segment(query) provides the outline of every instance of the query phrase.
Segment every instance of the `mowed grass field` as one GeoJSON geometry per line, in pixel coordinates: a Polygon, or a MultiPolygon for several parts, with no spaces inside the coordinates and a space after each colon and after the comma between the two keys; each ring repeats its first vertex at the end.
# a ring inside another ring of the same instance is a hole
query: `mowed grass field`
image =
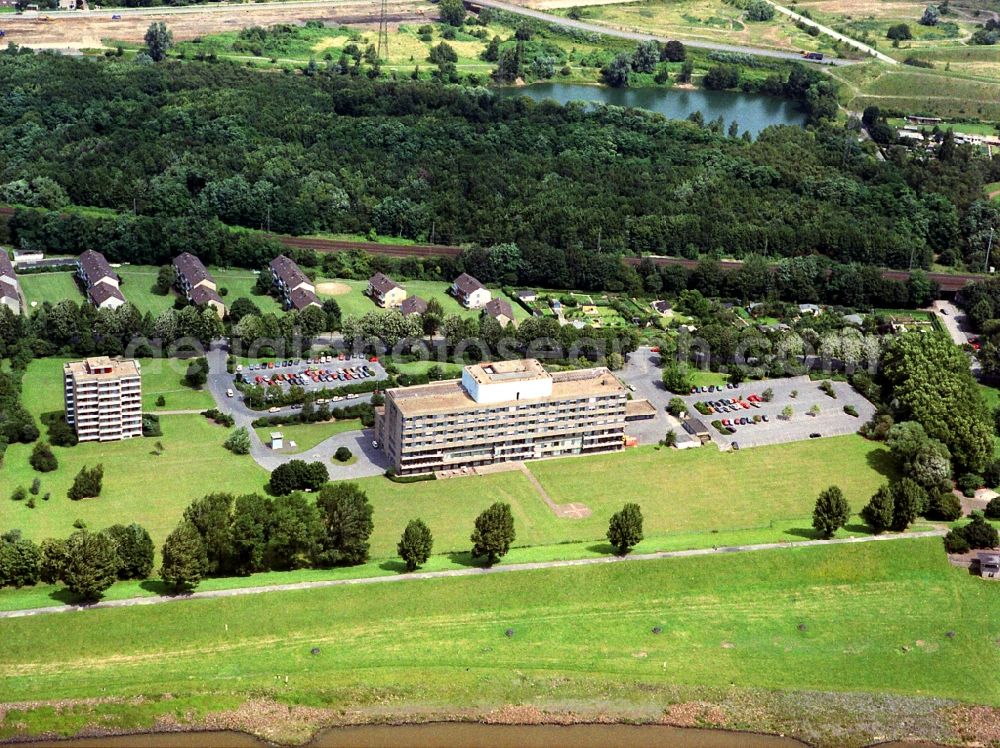
{"type": "Polygon", "coordinates": [[[888,450],[855,435],[721,453],[712,447],[679,451],[642,447],[623,454],[529,462],[530,469],[556,503],[582,502],[594,510],[590,518],[578,521],[578,532],[590,531],[592,537],[601,537],[612,514],[626,502],[638,502],[642,508],[647,534],[762,526],[776,520],[803,519],[802,530],[811,534],[811,513],[819,492],[831,485],[839,485],[855,513],[860,511],[880,485],[895,473],[888,450]]]}
{"type": "MultiPolygon", "coordinates": [[[[343,315],[361,316],[367,312],[381,310],[365,293],[368,287],[367,281],[340,279],[316,279],[317,293],[321,299],[334,298],[340,307],[343,315]],[[330,293],[330,286],[325,287],[321,284],[338,284],[342,289],[349,286],[350,292],[330,293]]],[[[479,317],[481,313],[479,309],[470,310],[465,308],[449,293],[450,283],[443,281],[409,281],[398,281],[405,287],[408,296],[417,296],[426,301],[437,299],[446,315],[459,315],[465,317],[479,317]]],[[[523,320],[530,316],[524,309],[497,289],[490,289],[495,298],[502,298],[510,302],[516,319],[523,320]]]]}
{"type": "MultiPolygon", "coordinates": [[[[179,410],[202,410],[214,407],[214,401],[208,389],[192,389],[182,381],[187,368],[187,362],[176,359],[145,359],[139,359],[142,375],[142,398],[144,412],[179,410]],[[155,404],[161,394],[165,400],[165,405],[161,407],[155,404]]],[[[22,397],[25,407],[37,417],[41,414],[64,410],[63,377],[63,367],[65,362],[79,359],[63,358],[48,358],[31,361],[22,381],[22,397]]]]}
{"type": "Polygon", "coordinates": [[[221,446],[229,430],[213,424],[200,415],[176,415],[161,417],[163,436],[102,443],[86,442],[71,448],[53,447],[60,466],[56,471],[45,474],[36,473],[28,463],[32,445],[15,444],[8,447],[0,473],[0,483],[5,487],[0,502],[0,529],[20,528],[25,536],[37,540],[49,537],[66,537],[74,531],[73,522],[79,518],[94,530],[118,523],[138,522],[150,532],[158,551],[163,541],[179,520],[186,506],[194,499],[214,491],[226,490],[238,493],[262,491],[268,474],[248,457],[235,457],[221,446]],[[71,502],[66,495],[75,475],[83,465],[93,466],[99,463],[104,466],[103,491],[97,498],[71,502]],[[9,501],[9,494],[18,486],[28,487],[36,476],[42,481],[35,509],[27,508],[27,502],[9,501]],[[163,446],[163,452],[155,456],[157,442],[163,446]],[[44,493],[50,493],[49,501],[40,500],[44,493]]]}
{"type": "Polygon", "coordinates": [[[18,276],[30,310],[47,302],[54,304],[64,300],[71,300],[79,303],[86,300],[76,281],[73,272],[69,271],[23,274],[18,276]]]}
{"type": "Polygon", "coordinates": [[[311,449],[330,437],[349,431],[359,430],[363,427],[358,419],[348,419],[322,423],[302,424],[296,424],[268,427],[259,427],[255,429],[262,442],[269,445],[271,432],[279,432],[283,434],[286,447],[279,451],[283,454],[296,454],[311,449]],[[287,446],[293,440],[297,446],[293,449],[287,446]]]}
{"type": "MultiPolygon", "coordinates": [[[[380,717],[453,710],[481,712],[508,704],[575,711],[644,713],[657,722],[669,703],[757,688],[943,697],[999,705],[1000,597],[991,586],[948,564],[938,538],[639,562],[255,595],[251,596],[0,620],[0,702],[105,697],[80,708],[24,707],[8,710],[0,738],[48,729],[69,735],[86,725],[148,727],[161,716],[187,723],[215,710],[235,709],[250,697],[311,706],[323,711],[268,720],[268,737],[273,740],[309,732],[303,724],[357,709],[380,717]]],[[[857,715],[833,712],[822,722],[857,721],[857,715]]]]}

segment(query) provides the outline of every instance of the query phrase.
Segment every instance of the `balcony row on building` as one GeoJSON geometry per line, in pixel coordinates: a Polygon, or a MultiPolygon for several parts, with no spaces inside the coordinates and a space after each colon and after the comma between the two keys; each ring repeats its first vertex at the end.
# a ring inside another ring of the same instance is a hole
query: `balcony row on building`
{"type": "Polygon", "coordinates": [[[21,314],[23,306],[20,283],[10,259],[5,251],[0,248],[0,305],[9,308],[14,315],[21,314]]]}
{"type": "Polygon", "coordinates": [[[494,362],[464,367],[461,379],[387,390],[384,405],[376,411],[375,437],[399,476],[558,456],[620,450],[625,446],[627,390],[606,367],[554,373],[546,372],[536,359],[494,362]]]}
{"type": "Polygon", "coordinates": [[[66,421],[74,430],[79,441],[112,441],[142,436],[142,422],[141,368],[138,361],[127,359],[113,359],[106,357],[96,357],[77,362],[67,362],[64,366],[64,400],[66,421]]]}

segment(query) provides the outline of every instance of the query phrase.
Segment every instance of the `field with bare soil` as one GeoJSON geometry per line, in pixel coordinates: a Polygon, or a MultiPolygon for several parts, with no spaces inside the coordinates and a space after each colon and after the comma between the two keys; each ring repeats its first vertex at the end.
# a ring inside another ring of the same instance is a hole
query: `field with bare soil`
{"type": "MultiPolygon", "coordinates": [[[[236,30],[250,26],[269,26],[280,23],[300,24],[310,20],[322,20],[334,25],[377,23],[377,5],[371,1],[337,0],[329,3],[277,3],[224,6],[150,9],[121,9],[114,13],[50,13],[47,20],[22,16],[4,16],[0,26],[6,33],[5,41],[41,48],[66,49],[91,49],[103,46],[103,40],[112,39],[140,43],[150,23],[160,21],[167,23],[176,41],[190,40],[209,34],[236,30]],[[121,15],[121,20],[112,20],[112,15],[121,15]]],[[[388,4],[389,21],[395,23],[420,21],[434,16],[431,4],[422,0],[394,0],[388,4]]]]}

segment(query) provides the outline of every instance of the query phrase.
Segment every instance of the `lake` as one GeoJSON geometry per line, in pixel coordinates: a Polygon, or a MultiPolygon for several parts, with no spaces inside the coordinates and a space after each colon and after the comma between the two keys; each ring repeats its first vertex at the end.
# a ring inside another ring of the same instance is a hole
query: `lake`
{"type": "Polygon", "coordinates": [[[705,121],[710,122],[722,116],[727,128],[734,119],[739,123],[741,133],[745,130],[755,136],[767,126],[785,124],[803,126],[807,118],[796,102],[776,97],[732,91],[713,91],[702,89],[663,88],[655,87],[633,88],[616,88],[595,85],[560,83],[538,83],[518,88],[508,87],[495,89],[497,95],[508,97],[524,95],[538,101],[550,99],[562,104],[572,101],[598,102],[617,106],[641,108],[656,112],[673,119],[685,119],[695,111],[701,111],[705,121]]]}

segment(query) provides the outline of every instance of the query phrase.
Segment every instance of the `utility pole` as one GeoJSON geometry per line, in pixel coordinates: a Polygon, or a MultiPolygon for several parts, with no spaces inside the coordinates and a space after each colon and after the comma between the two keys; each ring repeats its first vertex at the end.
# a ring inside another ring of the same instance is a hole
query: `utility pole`
{"type": "Polygon", "coordinates": [[[377,50],[378,58],[383,61],[387,61],[388,53],[387,9],[387,0],[381,0],[380,9],[380,17],[377,44],[377,50]]]}
{"type": "Polygon", "coordinates": [[[989,267],[989,261],[991,250],[994,233],[994,229],[995,228],[991,227],[989,237],[985,263],[984,272],[988,274],[990,272],[989,267]]]}

